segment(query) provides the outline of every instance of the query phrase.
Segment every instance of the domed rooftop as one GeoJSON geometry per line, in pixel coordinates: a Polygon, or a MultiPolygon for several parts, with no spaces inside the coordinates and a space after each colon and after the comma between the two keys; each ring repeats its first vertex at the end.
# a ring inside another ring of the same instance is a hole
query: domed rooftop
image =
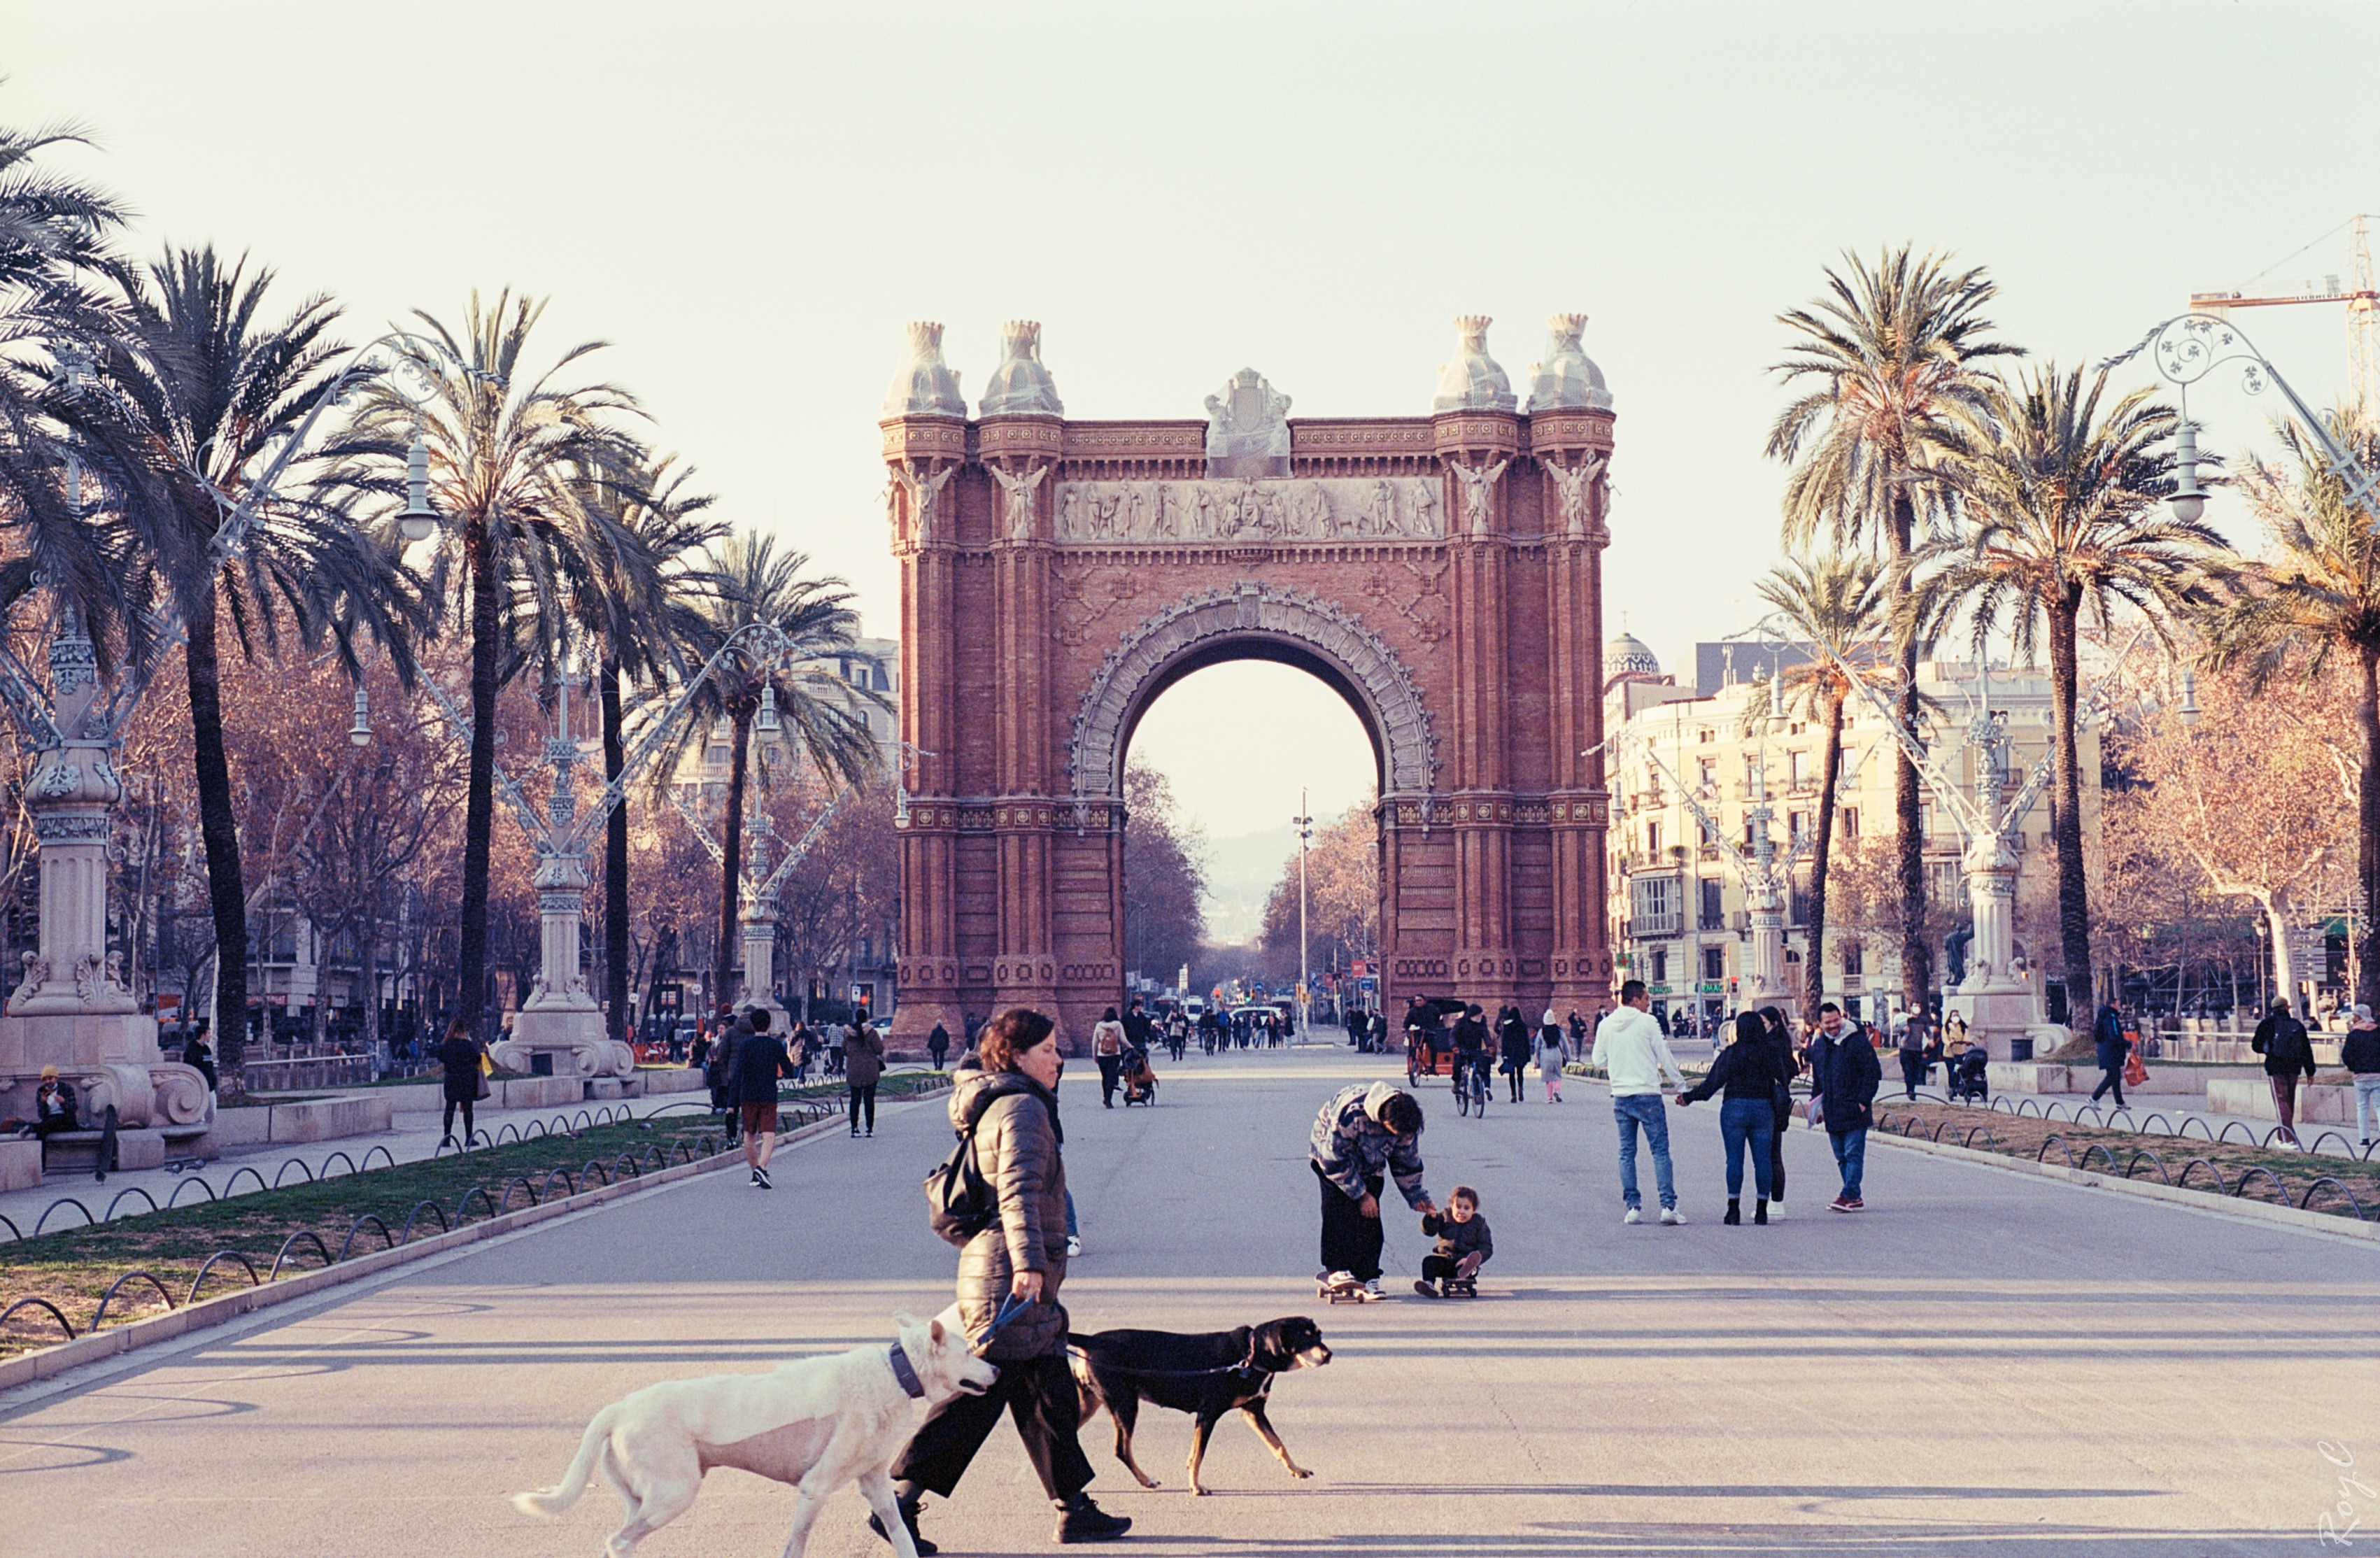
{"type": "Polygon", "coordinates": [[[1648,646],[1624,630],[1620,636],[1608,641],[1603,656],[1603,673],[1607,682],[1624,676],[1657,678],[1661,675],[1661,669],[1657,657],[1648,646]]]}

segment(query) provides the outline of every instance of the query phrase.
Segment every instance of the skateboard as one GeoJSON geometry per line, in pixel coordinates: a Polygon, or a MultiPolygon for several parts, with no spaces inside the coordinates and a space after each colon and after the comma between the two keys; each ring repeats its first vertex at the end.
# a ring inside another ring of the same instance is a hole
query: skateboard
{"type": "Polygon", "coordinates": [[[1456,1297],[1476,1298],[1477,1295],[1476,1278],[1448,1278],[1441,1283],[1441,1291],[1443,1296],[1450,1298],[1456,1297]]]}
{"type": "Polygon", "coordinates": [[[1360,1303],[1373,1301],[1377,1296],[1360,1281],[1351,1281],[1344,1283],[1332,1283],[1318,1277],[1317,1295],[1334,1305],[1344,1302],[1360,1303]]]}

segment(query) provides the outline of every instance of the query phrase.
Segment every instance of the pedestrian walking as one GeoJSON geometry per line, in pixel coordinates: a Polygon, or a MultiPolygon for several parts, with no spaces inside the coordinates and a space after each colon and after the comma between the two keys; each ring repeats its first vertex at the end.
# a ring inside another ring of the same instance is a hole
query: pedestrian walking
{"type": "Polygon", "coordinates": [[[1037,1011],[1014,1007],[992,1018],[956,1069],[948,1112],[954,1128],[974,1139],[978,1166],[999,1211],[997,1221],[967,1240],[959,1260],[956,1290],[962,1323],[971,1336],[982,1337],[1008,1302],[1025,1306],[980,1348],[999,1368],[998,1381],[982,1395],[959,1394],[932,1409],[892,1466],[897,1508],[922,1556],[937,1550],[918,1535],[919,1513],[927,1491],[948,1499],[1004,1408],[1012,1417],[1039,1483],[1061,1515],[1054,1539],[1062,1544],[1110,1540],[1123,1535],[1132,1522],[1099,1510],[1086,1491],[1094,1473],[1078,1442],[1080,1397],[1066,1359],[1068,1315],[1057,1298],[1066,1272],[1066,1189],[1055,1088],[1062,1061],[1051,1019],[1037,1011]]]}
{"type": "Polygon", "coordinates": [[[210,1093],[215,1091],[219,1085],[219,1074],[209,1041],[211,1019],[201,1017],[196,1024],[184,1045],[180,1058],[182,1063],[199,1070],[204,1078],[210,1093]]]}
{"type": "Polygon", "coordinates": [[[2307,1029],[2293,1016],[2288,1000],[2276,1000],[2252,1038],[2252,1051],[2264,1056],[2264,1063],[2280,1126],[2280,1134],[2295,1145],[2299,1140],[2294,1126],[2297,1089],[2301,1077],[2309,1080],[2316,1070],[2307,1029]]]}
{"type": "Polygon", "coordinates": [[[1561,1079],[1568,1056],[1560,1028],[1557,1022],[1548,1021],[1539,1029],[1536,1058],[1549,1102],[1562,1102],[1561,1079]]]}
{"type": "Polygon", "coordinates": [[[1127,1043],[1126,1030],[1114,1006],[1108,1006],[1091,1032],[1093,1057],[1100,1074],[1103,1107],[1113,1108],[1113,1096],[1120,1079],[1123,1056],[1127,1043]]]}
{"type": "Polygon", "coordinates": [[[1719,1049],[1704,1081],[1676,1096],[1681,1109],[1718,1093],[1723,1095],[1719,1122],[1726,1159],[1727,1208],[1722,1222],[1729,1226],[1741,1224],[1740,1199],[1746,1150],[1752,1154],[1756,1193],[1754,1223],[1766,1225],[1770,1193],[1775,1123],[1773,1109],[1778,1076],[1765,1020],[1755,1012],[1743,1012],[1735,1018],[1733,1041],[1719,1049]]]}
{"type": "Polygon", "coordinates": [[[1896,1045],[1907,1099],[1912,1102],[1916,1100],[1918,1084],[1925,1078],[1926,1025],[1922,1017],[1911,1016],[1900,1029],[1896,1045]]]}
{"type": "Polygon", "coordinates": [[[2125,1108],[2122,1090],[2123,1074],[2131,1045],[2124,1031],[2119,1005],[2112,1000],[2103,1004],[2095,1020],[2094,1033],[2096,1064],[2103,1075],[2101,1083],[2090,1097],[2093,1103],[2112,1089],[2116,1108],[2125,1108]]]}
{"type": "Polygon", "coordinates": [[[436,1053],[443,1071],[443,1122],[441,1145],[457,1145],[468,1149],[474,1134],[474,1103],[490,1092],[482,1063],[488,1055],[486,1044],[474,1034],[468,1022],[458,1016],[451,1021],[436,1053]],[[458,1108],[463,1121],[464,1134],[458,1144],[452,1132],[458,1108]]]}
{"type": "Polygon", "coordinates": [[[1597,1028],[1591,1063],[1605,1069],[1609,1083],[1619,1139],[1618,1155],[1625,1224],[1643,1222],[1636,1166],[1637,1135],[1642,1129],[1652,1156],[1661,1223],[1675,1225],[1686,1221],[1678,1209],[1661,1089],[1663,1076],[1681,1089],[1685,1084],[1659,1023],[1651,1014],[1649,992],[1644,980],[1631,979],[1622,983],[1621,1004],[1597,1028]]]}
{"type": "Polygon", "coordinates": [[[877,1091],[882,1070],[884,1045],[881,1038],[871,1026],[855,1022],[845,1040],[845,1081],[848,1091],[850,1133],[856,1138],[863,1135],[862,1121],[865,1114],[865,1136],[872,1138],[875,1120],[877,1091]]]}
{"type": "Polygon", "coordinates": [[[2352,1008],[2350,1026],[2341,1044],[2341,1063],[2350,1074],[2355,1093],[2360,1145],[2371,1146],[2380,1134],[2380,1021],[2375,1021],[2369,1004],[2357,1004],[2352,1008]]]}
{"type": "Polygon", "coordinates": [[[1382,1298],[1380,1255],[1384,1243],[1378,1199],[1390,1176],[1407,1205],[1427,1217],[1438,1211],[1426,1191],[1417,1139],[1425,1125],[1421,1104],[1412,1094],[1384,1080],[1344,1088],[1322,1105],[1309,1136],[1309,1164],[1320,1187],[1320,1283],[1336,1288],[1361,1284],[1369,1298],[1382,1298]]]}
{"type": "MultiPolygon", "coordinates": [[[[827,1077],[832,1077],[844,1075],[846,1063],[844,1049],[849,1024],[839,1024],[829,1023],[826,1028],[827,1039],[824,1071],[827,1077]]],[[[864,1018],[856,1016],[851,1022],[856,1024],[864,1018]]]]}
{"type": "Polygon", "coordinates": [[[1518,1007],[1508,1005],[1500,1010],[1498,1027],[1499,1067],[1508,1079],[1510,1102],[1524,1102],[1524,1074],[1534,1049],[1527,1026],[1518,1007]]]}
{"type": "Polygon", "coordinates": [[[945,1026],[938,1019],[927,1039],[927,1046],[933,1068],[938,1072],[945,1068],[945,1058],[950,1048],[951,1037],[945,1026]]]}
{"type": "Polygon", "coordinates": [[[1779,1079],[1773,1097],[1772,1113],[1773,1126],[1768,1198],[1770,1219],[1781,1218],[1786,1182],[1784,1144],[1793,1114],[1791,1082],[1803,1071],[1802,1058],[1797,1054],[1789,1021],[1781,1010],[1773,1005],[1761,1008],[1758,1013],[1762,1022],[1762,1041],[1770,1053],[1772,1070],[1779,1079]]]}
{"type": "Polygon", "coordinates": [[[735,1045],[732,1089],[752,1187],[772,1189],[769,1173],[778,1126],[778,1079],[793,1073],[783,1041],[771,1031],[771,1013],[755,1004],[745,1009],[735,1045]]]}
{"type": "Polygon", "coordinates": [[[787,1060],[795,1087],[806,1085],[808,1072],[817,1043],[817,1037],[808,1025],[797,1021],[786,1041],[787,1060]]]}
{"type": "Polygon", "coordinates": [[[1872,1118],[1872,1104],[1881,1083],[1881,1067],[1867,1029],[1847,1020],[1837,1003],[1821,1004],[1818,1029],[1809,1051],[1815,1105],[1828,1132],[1841,1177],[1841,1190],[1828,1210],[1849,1213],[1864,1210],[1863,1187],[1864,1144],[1872,1118]]]}

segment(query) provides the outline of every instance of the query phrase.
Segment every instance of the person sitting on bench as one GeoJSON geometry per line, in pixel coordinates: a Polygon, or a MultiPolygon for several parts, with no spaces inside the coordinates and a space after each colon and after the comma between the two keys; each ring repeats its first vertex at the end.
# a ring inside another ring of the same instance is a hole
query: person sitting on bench
{"type": "Polygon", "coordinates": [[[61,1080],[57,1067],[53,1065],[43,1066],[35,1098],[36,1116],[32,1123],[24,1128],[22,1135],[29,1138],[44,1138],[54,1134],[78,1129],[77,1099],[71,1084],[61,1080]]]}

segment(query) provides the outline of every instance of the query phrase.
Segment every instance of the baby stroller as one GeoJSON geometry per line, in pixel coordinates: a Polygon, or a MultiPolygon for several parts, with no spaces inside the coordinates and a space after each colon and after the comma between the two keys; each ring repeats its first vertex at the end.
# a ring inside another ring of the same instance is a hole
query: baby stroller
{"type": "Polygon", "coordinates": [[[1946,1063],[1946,1084],[1949,1100],[1954,1102],[1970,1102],[1981,1103],[1988,1102],[1987,1056],[1985,1051],[1979,1046],[1968,1050],[1946,1063]]]}
{"type": "Polygon", "coordinates": [[[1148,1053],[1145,1047],[1132,1046],[1125,1052],[1121,1073],[1126,1107],[1138,1103],[1153,1105],[1158,1087],[1158,1080],[1149,1063],[1148,1053]]]}

